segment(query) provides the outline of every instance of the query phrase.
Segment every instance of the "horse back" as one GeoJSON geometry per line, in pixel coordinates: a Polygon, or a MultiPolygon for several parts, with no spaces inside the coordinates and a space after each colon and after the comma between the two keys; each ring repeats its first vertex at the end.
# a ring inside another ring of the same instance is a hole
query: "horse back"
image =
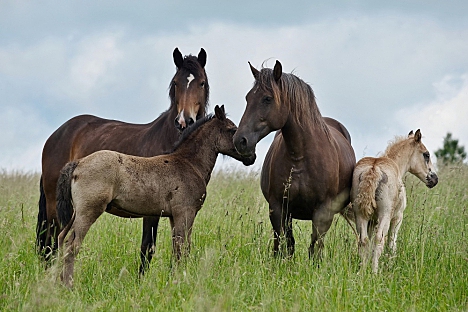
{"type": "Polygon", "coordinates": [[[327,126],[332,127],[339,131],[346,139],[349,143],[350,145],[351,143],[351,136],[347,129],[342,123],[335,119],[330,117],[323,117],[324,120],[327,125],[327,126]]]}
{"type": "MultiPolygon", "coordinates": [[[[100,150],[112,150],[131,155],[142,156],[152,156],[161,154],[172,147],[173,142],[177,140],[178,135],[177,131],[173,125],[166,126],[168,111],[152,122],[148,124],[134,124],[113,120],[105,119],[90,115],[82,115],[74,117],[63,124],[49,137],[44,146],[42,156],[42,175],[44,191],[49,202],[55,200],[55,190],[60,171],[67,162],[78,159],[100,150]]],[[[49,213],[54,214],[53,210],[49,213]]]]}

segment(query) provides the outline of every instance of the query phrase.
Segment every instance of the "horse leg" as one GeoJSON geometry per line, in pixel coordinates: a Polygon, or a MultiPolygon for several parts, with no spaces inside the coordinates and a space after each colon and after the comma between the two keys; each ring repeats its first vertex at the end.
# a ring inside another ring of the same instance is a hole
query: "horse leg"
{"type": "Polygon", "coordinates": [[[399,202],[395,210],[394,215],[391,221],[389,233],[389,247],[392,253],[395,255],[397,246],[396,242],[398,234],[403,218],[403,213],[406,207],[406,193],[404,188],[403,186],[400,190],[399,198],[399,202]]]}
{"type": "Polygon", "coordinates": [[[190,209],[190,208],[181,213],[175,213],[171,219],[172,234],[173,246],[173,253],[178,261],[184,256],[188,255],[190,251],[191,237],[192,228],[197,211],[196,209],[190,209]]]}
{"type": "Polygon", "coordinates": [[[60,245],[68,230],[72,231],[65,245],[64,265],[61,277],[62,281],[67,288],[72,288],[73,284],[73,277],[75,257],[76,257],[87,232],[91,226],[104,211],[106,207],[102,207],[102,209],[96,210],[92,208],[83,210],[87,213],[83,213],[79,206],[75,207],[74,219],[67,227],[71,227],[64,230],[64,235],[60,234],[60,245]]]}
{"type": "Polygon", "coordinates": [[[144,275],[145,270],[149,269],[149,265],[153,256],[155,252],[155,245],[160,217],[143,217],[143,229],[140,258],[141,256],[141,263],[139,271],[140,275],[144,275]]]}
{"type": "Polygon", "coordinates": [[[367,263],[369,252],[369,243],[368,230],[369,220],[366,219],[360,212],[359,206],[358,208],[357,206],[355,211],[356,221],[356,229],[359,236],[359,240],[358,244],[359,252],[361,259],[361,265],[365,265],[367,263]]]}
{"type": "Polygon", "coordinates": [[[294,253],[295,249],[295,240],[293,235],[292,222],[292,215],[288,212],[286,213],[285,226],[285,235],[287,247],[288,255],[290,257],[292,257],[294,253]]]}
{"type": "Polygon", "coordinates": [[[274,241],[273,251],[275,256],[279,255],[278,254],[280,249],[280,245],[281,237],[284,233],[284,227],[286,220],[286,214],[283,212],[281,204],[271,202],[269,206],[269,213],[270,221],[272,225],[274,234],[274,241]]]}
{"type": "Polygon", "coordinates": [[[44,247],[42,251],[43,257],[44,255],[44,260],[48,262],[52,259],[56,252],[58,247],[58,236],[60,232],[60,228],[59,223],[57,218],[56,207],[56,202],[55,198],[53,199],[47,199],[46,206],[47,210],[46,233],[44,247]]]}
{"type": "Polygon", "coordinates": [[[372,258],[372,269],[373,273],[377,273],[378,271],[379,259],[381,255],[384,248],[386,239],[388,232],[390,224],[390,217],[387,213],[382,216],[379,215],[378,220],[377,229],[375,235],[374,248],[372,258]]]}
{"type": "Polygon", "coordinates": [[[313,231],[311,237],[311,243],[309,247],[309,258],[314,258],[320,261],[322,250],[324,245],[323,240],[325,235],[329,229],[333,221],[334,213],[329,209],[330,205],[323,205],[313,213],[312,220],[312,225],[313,231]],[[317,253],[314,250],[316,243],[318,248],[317,253]]]}

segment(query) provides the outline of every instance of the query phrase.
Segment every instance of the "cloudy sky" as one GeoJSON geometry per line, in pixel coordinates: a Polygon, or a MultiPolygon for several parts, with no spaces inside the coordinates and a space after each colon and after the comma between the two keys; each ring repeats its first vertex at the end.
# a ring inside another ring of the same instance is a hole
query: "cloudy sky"
{"type": "MultiPolygon", "coordinates": [[[[441,147],[443,138],[448,131],[468,148],[468,2],[464,1],[254,1],[182,1],[178,0],[162,1],[18,1],[0,0],[0,169],[40,171],[42,147],[50,134],[71,117],[84,113],[135,123],[149,123],[169,107],[168,85],[176,69],[171,55],[176,46],[185,54],[197,54],[202,46],[207,51],[208,57],[206,68],[211,88],[210,112],[216,104],[224,104],[231,118],[238,124],[245,107],[245,96],[253,82],[247,61],[257,67],[274,65],[276,59],[281,60],[284,72],[293,72],[313,87],[322,114],[340,120],[350,131],[357,158],[373,156],[384,150],[389,140],[396,135],[404,135],[413,129],[421,128],[424,143],[432,152],[441,147]]],[[[273,137],[268,136],[258,147],[258,167],[273,137]]],[[[227,159],[219,158],[218,167],[231,165],[227,159]]]]}

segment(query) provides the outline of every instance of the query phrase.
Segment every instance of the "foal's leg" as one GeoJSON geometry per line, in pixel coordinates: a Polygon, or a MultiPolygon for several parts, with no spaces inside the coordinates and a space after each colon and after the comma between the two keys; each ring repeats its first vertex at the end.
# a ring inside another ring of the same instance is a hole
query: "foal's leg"
{"type": "Polygon", "coordinates": [[[144,275],[145,270],[149,269],[149,265],[153,256],[155,252],[155,244],[157,235],[157,231],[160,217],[143,217],[143,229],[140,258],[141,256],[141,263],[139,271],[140,275],[144,275]]]}
{"type": "Polygon", "coordinates": [[[70,229],[71,233],[66,243],[66,249],[64,257],[64,264],[63,271],[61,277],[63,282],[66,287],[71,288],[73,285],[73,275],[75,258],[77,255],[81,246],[83,240],[88,231],[91,226],[104,211],[105,207],[99,210],[96,210],[92,208],[88,209],[82,209],[86,211],[84,211],[78,206],[75,210],[76,215],[72,225],[70,229]]]}
{"type": "Polygon", "coordinates": [[[395,215],[393,219],[391,220],[389,232],[389,247],[392,253],[395,254],[396,252],[397,247],[397,243],[396,243],[399,230],[402,223],[403,217],[403,213],[397,213],[399,214],[395,215]]]}
{"type": "Polygon", "coordinates": [[[361,265],[365,265],[367,262],[368,257],[369,253],[369,241],[368,230],[369,220],[363,216],[359,209],[360,209],[355,203],[356,207],[355,213],[356,219],[356,229],[359,236],[359,240],[358,244],[359,248],[359,252],[361,259],[361,265]]]}
{"type": "Polygon", "coordinates": [[[381,255],[384,248],[390,224],[390,218],[389,214],[382,214],[384,215],[379,215],[378,220],[377,229],[375,234],[375,238],[373,254],[372,259],[372,269],[374,273],[378,272],[379,259],[381,255]]]}
{"type": "Polygon", "coordinates": [[[400,190],[399,197],[399,201],[395,209],[394,215],[391,222],[390,226],[389,241],[389,245],[390,249],[394,255],[396,252],[396,242],[398,234],[403,218],[403,213],[406,207],[406,193],[404,187],[401,187],[400,190]]]}
{"type": "Polygon", "coordinates": [[[184,211],[179,213],[175,213],[171,219],[172,232],[173,242],[173,252],[176,258],[176,260],[180,260],[182,256],[188,255],[190,251],[191,237],[192,228],[197,211],[198,210],[189,208],[184,211]]]}

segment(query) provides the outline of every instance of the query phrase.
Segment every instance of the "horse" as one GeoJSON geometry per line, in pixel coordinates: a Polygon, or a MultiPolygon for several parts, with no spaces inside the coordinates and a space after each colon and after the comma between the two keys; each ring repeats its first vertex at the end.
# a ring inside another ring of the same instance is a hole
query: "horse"
{"type": "MultiPolygon", "coordinates": [[[[105,119],[90,115],[82,115],[74,117],[63,124],[47,139],[42,152],[42,174],[40,182],[40,191],[39,210],[36,231],[37,236],[36,243],[38,253],[48,262],[57,249],[58,222],[56,210],[56,187],[61,168],[69,161],[81,158],[99,150],[107,149],[138,156],[152,156],[159,155],[171,150],[183,130],[200,118],[206,115],[209,97],[209,88],[208,79],[204,68],[206,64],[207,56],[206,52],[202,47],[197,57],[190,55],[183,57],[179,49],[175,48],[173,52],[173,59],[177,70],[170,83],[169,89],[170,107],[152,122],[145,124],[133,124],[115,120],[105,119]]],[[[154,252],[154,243],[156,239],[159,216],[143,217],[143,231],[141,249],[141,274],[148,267],[154,252]]]]}
{"type": "Polygon", "coordinates": [[[319,111],[312,88],[298,77],[292,74],[283,73],[281,63],[276,61],[274,68],[263,68],[259,71],[249,63],[255,82],[252,88],[246,96],[247,104],[234,139],[234,144],[241,155],[247,156],[255,153],[256,144],[270,132],[278,131],[265,157],[260,178],[262,192],[269,205],[269,215],[274,234],[273,252],[277,256],[281,240],[283,236],[286,240],[287,256],[293,256],[295,247],[292,225],[292,219],[312,220],[312,228],[311,243],[309,247],[309,257],[320,258],[324,236],[329,229],[336,213],[341,213],[350,201],[350,193],[353,170],[356,162],[348,131],[342,124],[331,118],[324,119],[319,111]],[[317,244],[318,251],[313,250],[317,244]]]}
{"type": "Polygon", "coordinates": [[[237,128],[235,124],[225,116],[224,106],[215,106],[215,115],[209,115],[199,120],[184,133],[172,153],[150,157],[131,156],[114,151],[102,150],[67,164],[61,171],[57,186],[57,213],[63,230],[59,235],[59,249],[63,250],[64,239],[70,231],[74,232],[68,238],[64,255],[64,265],[61,277],[66,287],[71,287],[73,283],[74,261],[84,238],[92,224],[105,212],[122,217],[169,217],[172,230],[173,252],[177,260],[189,253],[192,228],[195,218],[206,198],[206,188],[219,153],[230,156],[248,166],[255,162],[255,154],[244,157],[237,153],[233,143],[233,136],[237,128]]]}
{"type": "Polygon", "coordinates": [[[352,208],[355,216],[356,228],[359,238],[359,250],[363,265],[368,259],[369,237],[375,234],[372,259],[372,271],[377,274],[379,261],[387,236],[390,230],[390,239],[388,243],[391,251],[395,254],[397,237],[403,218],[403,213],[406,207],[406,193],[404,184],[402,180],[404,175],[409,172],[417,177],[429,188],[433,188],[438,182],[438,178],[431,161],[429,152],[421,141],[422,135],[419,129],[415,132],[411,131],[407,137],[397,137],[393,142],[389,144],[383,156],[378,158],[370,157],[362,158],[356,165],[354,172],[351,192],[352,208]]]}

